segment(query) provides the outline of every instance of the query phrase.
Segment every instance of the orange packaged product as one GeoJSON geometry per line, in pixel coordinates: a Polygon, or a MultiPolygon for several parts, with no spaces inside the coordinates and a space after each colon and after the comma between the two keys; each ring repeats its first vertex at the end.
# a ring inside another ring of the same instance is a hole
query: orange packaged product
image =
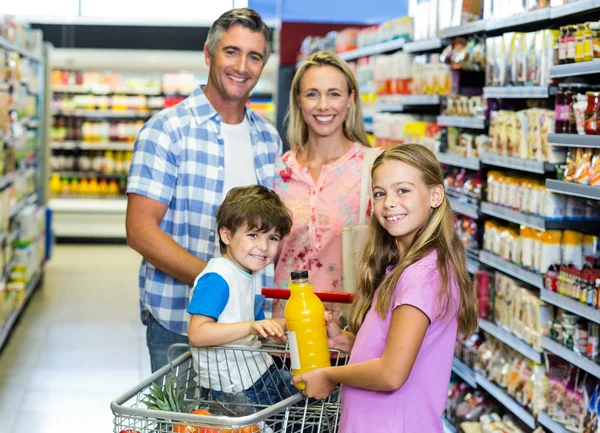
{"type": "Polygon", "coordinates": [[[592,160],[591,168],[590,173],[590,179],[589,184],[595,186],[600,184],[600,151],[598,148],[594,153],[592,160]]]}
{"type": "Polygon", "coordinates": [[[577,149],[570,148],[567,153],[565,168],[563,178],[564,182],[574,182],[576,167],[575,162],[577,149]]]}
{"type": "Polygon", "coordinates": [[[591,167],[592,153],[591,149],[586,149],[578,148],[577,153],[576,161],[575,182],[587,185],[590,181],[590,175],[591,167]]]}

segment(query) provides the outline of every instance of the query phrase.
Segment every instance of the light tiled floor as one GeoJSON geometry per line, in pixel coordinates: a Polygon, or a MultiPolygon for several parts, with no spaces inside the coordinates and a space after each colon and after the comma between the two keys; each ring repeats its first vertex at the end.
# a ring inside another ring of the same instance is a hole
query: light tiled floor
{"type": "Polygon", "coordinates": [[[145,342],[145,329],[139,318],[137,274],[140,257],[126,246],[57,245],[54,250],[52,259],[47,263],[43,284],[32,298],[7,345],[0,354],[0,432],[57,433],[84,431],[88,433],[112,433],[112,413],[109,406],[111,401],[150,374],[149,358],[145,342]]]}

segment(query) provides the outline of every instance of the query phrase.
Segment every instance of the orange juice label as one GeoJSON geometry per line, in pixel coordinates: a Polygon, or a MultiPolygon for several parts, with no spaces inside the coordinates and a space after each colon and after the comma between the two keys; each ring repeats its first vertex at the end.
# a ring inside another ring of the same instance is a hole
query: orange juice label
{"type": "Polygon", "coordinates": [[[294,370],[300,369],[301,367],[300,359],[297,340],[296,333],[297,332],[289,331],[287,333],[290,352],[291,362],[291,368],[294,370]]]}

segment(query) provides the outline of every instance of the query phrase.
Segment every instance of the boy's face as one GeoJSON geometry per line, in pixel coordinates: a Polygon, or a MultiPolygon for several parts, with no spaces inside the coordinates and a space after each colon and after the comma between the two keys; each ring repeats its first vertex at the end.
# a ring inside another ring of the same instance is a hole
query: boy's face
{"type": "Polygon", "coordinates": [[[263,232],[258,230],[249,230],[247,224],[245,224],[233,233],[226,228],[221,228],[219,232],[222,240],[227,246],[224,256],[233,262],[242,269],[248,273],[259,271],[274,261],[279,249],[281,238],[274,228],[267,232],[263,232]]]}

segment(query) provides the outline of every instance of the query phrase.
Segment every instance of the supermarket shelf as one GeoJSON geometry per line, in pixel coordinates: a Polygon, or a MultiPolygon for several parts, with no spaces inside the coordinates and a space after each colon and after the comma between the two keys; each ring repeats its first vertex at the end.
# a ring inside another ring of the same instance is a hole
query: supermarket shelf
{"type": "Polygon", "coordinates": [[[578,354],[559,343],[546,336],[542,336],[542,347],[546,350],[558,356],[592,375],[597,378],[600,378],[600,365],[578,354]]]}
{"type": "Polygon", "coordinates": [[[483,87],[484,97],[487,98],[503,98],[512,99],[535,98],[548,98],[552,92],[549,87],[539,87],[515,86],[493,87],[483,87]]]}
{"type": "Polygon", "coordinates": [[[27,205],[35,203],[38,199],[38,195],[35,193],[33,193],[21,200],[9,210],[9,218],[12,218],[20,213],[27,205]]]}
{"type": "Polygon", "coordinates": [[[479,319],[479,328],[496,338],[536,363],[541,364],[542,362],[542,352],[536,350],[524,341],[497,325],[484,319],[479,319]]]}
{"type": "Polygon", "coordinates": [[[481,373],[476,373],[476,379],[478,384],[506,408],[532,429],[535,428],[535,419],[533,415],[525,409],[511,397],[501,388],[487,379],[481,373]]]}
{"type": "Polygon", "coordinates": [[[480,266],[481,266],[479,262],[471,259],[467,258],[466,263],[467,270],[470,274],[474,274],[480,270],[480,266]]]}
{"type": "Polygon", "coordinates": [[[4,189],[13,183],[15,176],[15,172],[11,172],[1,176],[0,177],[0,190],[4,189]]]}
{"type": "Polygon", "coordinates": [[[518,224],[527,226],[539,230],[543,231],[547,228],[545,219],[537,216],[528,214],[496,204],[487,202],[481,202],[481,212],[485,214],[518,224]]]}
{"type": "Polygon", "coordinates": [[[486,20],[481,19],[476,21],[470,22],[459,26],[451,27],[444,29],[440,30],[440,34],[441,38],[451,38],[464,35],[468,35],[483,32],[486,30],[487,24],[486,20]]]}
{"type": "Polygon", "coordinates": [[[100,172],[94,172],[64,171],[54,171],[54,173],[58,173],[60,177],[77,178],[82,179],[80,178],[92,179],[90,178],[103,179],[116,179],[123,178],[127,177],[127,173],[120,173],[108,174],[100,172]]]}
{"type": "Polygon", "coordinates": [[[8,317],[6,322],[2,328],[0,328],[0,351],[6,342],[9,335],[17,320],[21,314],[28,302],[31,296],[38,286],[41,279],[43,273],[43,269],[39,268],[34,274],[31,279],[26,288],[25,297],[21,303],[8,317]]]}
{"type": "Polygon", "coordinates": [[[532,23],[538,23],[538,22],[551,19],[551,8],[545,8],[529,12],[518,14],[504,18],[495,19],[487,22],[486,30],[489,31],[506,29],[532,23]]]}
{"type": "Polygon", "coordinates": [[[443,432],[446,433],[457,433],[458,431],[456,427],[449,421],[443,416],[442,417],[443,432]]]}
{"type": "Polygon", "coordinates": [[[53,112],[54,116],[78,117],[97,118],[121,118],[142,119],[146,119],[151,116],[151,112],[147,111],[125,110],[115,110],[107,109],[105,110],[84,110],[62,111],[53,112]]]}
{"type": "Polygon", "coordinates": [[[86,94],[92,94],[100,96],[117,94],[118,95],[132,95],[159,96],[163,95],[162,89],[115,89],[97,88],[80,85],[60,85],[58,86],[53,86],[51,89],[52,92],[61,93],[86,94]]]}
{"type": "Polygon", "coordinates": [[[338,54],[339,57],[347,61],[369,56],[386,53],[392,51],[396,51],[400,49],[405,45],[406,41],[403,39],[397,39],[389,41],[372,45],[341,53],[338,54]]]}
{"type": "Polygon", "coordinates": [[[475,377],[475,372],[469,367],[461,361],[458,358],[454,357],[452,365],[452,371],[466,382],[470,386],[474,388],[478,387],[475,377]]]}
{"type": "Polygon", "coordinates": [[[543,276],[530,271],[518,265],[513,264],[490,252],[482,250],[479,254],[480,262],[481,262],[522,281],[535,287],[541,289],[543,288],[543,276]]]}
{"type": "Polygon", "coordinates": [[[439,38],[434,38],[436,39],[432,39],[417,41],[409,42],[404,45],[403,50],[408,53],[424,52],[429,51],[437,50],[442,48],[443,44],[443,40],[439,38]]]}
{"type": "Polygon", "coordinates": [[[50,149],[73,149],[77,148],[85,150],[129,150],[133,151],[134,142],[116,142],[111,141],[91,142],[69,141],[62,142],[50,142],[50,149]]]}
{"type": "Polygon", "coordinates": [[[547,289],[540,289],[540,297],[543,301],[561,308],[588,320],[600,324],[600,311],[583,303],[578,300],[565,296],[547,289]]]}
{"type": "Polygon", "coordinates": [[[475,204],[471,203],[463,202],[455,198],[450,196],[446,196],[451,205],[452,210],[456,213],[470,217],[475,219],[479,218],[479,207],[475,204]]]}
{"type": "Polygon", "coordinates": [[[66,212],[73,213],[112,213],[125,214],[127,205],[127,201],[124,199],[78,199],[54,198],[49,200],[49,207],[56,213],[66,212]]]}
{"type": "Polygon", "coordinates": [[[27,50],[18,47],[14,45],[6,39],[0,35],[0,47],[6,48],[6,49],[20,53],[23,56],[35,61],[39,62],[43,61],[42,60],[41,56],[35,54],[27,50]]]}
{"type": "Polygon", "coordinates": [[[544,427],[552,433],[572,433],[562,425],[552,419],[549,415],[542,411],[540,411],[537,417],[537,421],[544,427]]]}
{"type": "Polygon", "coordinates": [[[442,115],[437,117],[437,122],[440,126],[453,127],[465,128],[474,129],[486,129],[486,118],[483,116],[460,116],[446,115],[442,115]]]}
{"type": "Polygon", "coordinates": [[[437,153],[436,156],[439,162],[443,164],[453,166],[475,170],[480,170],[480,160],[476,158],[468,157],[464,157],[459,155],[448,153],[437,153]]]}
{"type": "Polygon", "coordinates": [[[567,77],[584,75],[595,74],[600,73],[600,61],[594,61],[552,66],[550,69],[550,78],[556,78],[567,77]]]}
{"type": "Polygon", "coordinates": [[[552,192],[585,198],[596,200],[600,200],[600,186],[593,186],[561,181],[553,179],[546,179],[546,189],[552,192]]]}
{"type": "MultiPolygon", "coordinates": [[[[569,134],[548,134],[548,143],[550,146],[561,147],[575,147],[596,148],[600,148],[600,136],[589,135],[569,134]]],[[[600,64],[600,60],[598,63],[600,64]]]]}
{"type": "Polygon", "coordinates": [[[600,8],[600,0],[580,0],[568,4],[551,8],[551,18],[554,19],[563,17],[579,13],[591,11],[600,8]]]}
{"type": "Polygon", "coordinates": [[[556,170],[556,165],[534,160],[530,160],[507,156],[486,152],[482,152],[480,156],[481,158],[481,162],[488,165],[501,167],[533,173],[543,174],[547,172],[551,172],[556,170]]]}

